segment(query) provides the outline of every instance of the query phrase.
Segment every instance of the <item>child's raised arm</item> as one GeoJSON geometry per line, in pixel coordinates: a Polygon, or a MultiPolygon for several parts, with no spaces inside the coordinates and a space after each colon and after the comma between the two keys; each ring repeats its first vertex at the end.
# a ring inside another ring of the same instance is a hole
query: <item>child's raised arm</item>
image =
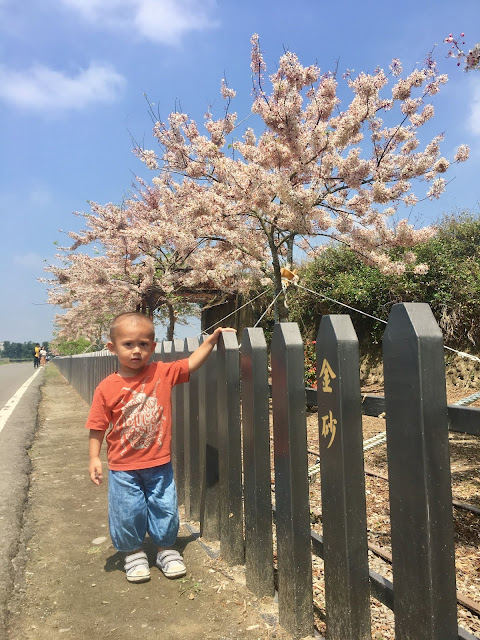
{"type": "Polygon", "coordinates": [[[232,328],[226,328],[220,327],[215,330],[213,334],[209,335],[203,342],[190,356],[188,360],[190,373],[196,371],[205,361],[217,343],[221,333],[226,332],[236,332],[236,330],[232,328]]]}

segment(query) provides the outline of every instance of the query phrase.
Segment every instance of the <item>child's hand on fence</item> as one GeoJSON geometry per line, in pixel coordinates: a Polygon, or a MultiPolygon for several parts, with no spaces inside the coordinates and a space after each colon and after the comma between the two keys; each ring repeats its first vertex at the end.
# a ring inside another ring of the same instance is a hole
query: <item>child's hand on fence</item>
{"type": "Polygon", "coordinates": [[[221,333],[226,332],[235,332],[236,330],[232,328],[225,328],[221,327],[216,329],[213,333],[207,336],[202,343],[189,357],[189,370],[191,374],[198,369],[205,361],[217,343],[221,333]]]}
{"type": "Polygon", "coordinates": [[[219,327],[211,334],[212,344],[217,344],[221,333],[226,332],[235,332],[236,334],[236,329],[229,327],[219,327]]]}

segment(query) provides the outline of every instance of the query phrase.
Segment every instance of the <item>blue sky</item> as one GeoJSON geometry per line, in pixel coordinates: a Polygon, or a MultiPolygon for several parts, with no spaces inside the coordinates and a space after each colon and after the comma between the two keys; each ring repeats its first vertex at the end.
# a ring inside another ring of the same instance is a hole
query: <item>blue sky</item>
{"type": "Polygon", "coordinates": [[[450,81],[434,101],[436,113],[430,128],[432,133],[445,132],[444,155],[450,159],[459,143],[470,144],[470,161],[452,168],[446,177],[453,180],[441,200],[420,205],[416,212],[425,224],[456,208],[478,208],[480,197],[478,174],[480,155],[480,72],[465,74],[446,56],[445,35],[464,32],[471,47],[480,39],[480,0],[436,0],[393,2],[341,0],[335,3],[318,0],[241,0],[79,0],[0,0],[0,129],[1,151],[0,178],[0,298],[2,302],[0,341],[50,340],[53,316],[58,310],[46,304],[46,287],[35,279],[43,276],[43,265],[54,260],[55,242],[66,244],[62,231],[80,229],[81,221],[72,212],[88,210],[88,200],[119,203],[130,188],[134,175],[147,175],[142,164],[132,153],[132,136],[148,148],[154,148],[145,93],[164,119],[178,105],[200,123],[209,104],[221,114],[220,81],[224,76],[237,93],[233,106],[241,118],[249,114],[251,101],[250,36],[257,31],[270,72],[285,49],[296,52],[303,64],[317,63],[323,71],[333,70],[338,60],[339,70],[372,71],[377,65],[387,69],[392,58],[400,57],[405,69],[411,69],[437,43],[436,55],[441,70],[449,73],[450,81]]]}

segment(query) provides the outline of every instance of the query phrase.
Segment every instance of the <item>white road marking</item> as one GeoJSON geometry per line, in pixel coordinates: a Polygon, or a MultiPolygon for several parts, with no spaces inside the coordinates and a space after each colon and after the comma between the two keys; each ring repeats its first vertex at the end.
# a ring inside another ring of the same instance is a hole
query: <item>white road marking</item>
{"type": "Polygon", "coordinates": [[[0,411],[0,432],[2,431],[8,419],[17,405],[23,395],[33,380],[39,372],[41,368],[37,368],[35,372],[15,393],[6,403],[0,411]]]}

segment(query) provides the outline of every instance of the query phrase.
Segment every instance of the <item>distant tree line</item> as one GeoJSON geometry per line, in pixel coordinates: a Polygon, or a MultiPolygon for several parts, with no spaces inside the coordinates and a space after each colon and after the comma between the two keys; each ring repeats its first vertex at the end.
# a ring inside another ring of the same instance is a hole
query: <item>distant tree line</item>
{"type": "MultiPolygon", "coordinates": [[[[35,345],[38,344],[31,341],[22,343],[6,341],[3,344],[3,348],[0,352],[0,357],[14,359],[33,359],[35,345]]],[[[45,346],[48,353],[49,347],[49,342],[44,342],[39,344],[45,346]]]]}
{"type": "Polygon", "coordinates": [[[68,340],[54,339],[52,343],[52,352],[56,355],[64,356],[69,355],[81,354],[91,350],[98,350],[104,347],[102,344],[93,345],[88,339],[82,337],[75,340],[68,340]]]}

